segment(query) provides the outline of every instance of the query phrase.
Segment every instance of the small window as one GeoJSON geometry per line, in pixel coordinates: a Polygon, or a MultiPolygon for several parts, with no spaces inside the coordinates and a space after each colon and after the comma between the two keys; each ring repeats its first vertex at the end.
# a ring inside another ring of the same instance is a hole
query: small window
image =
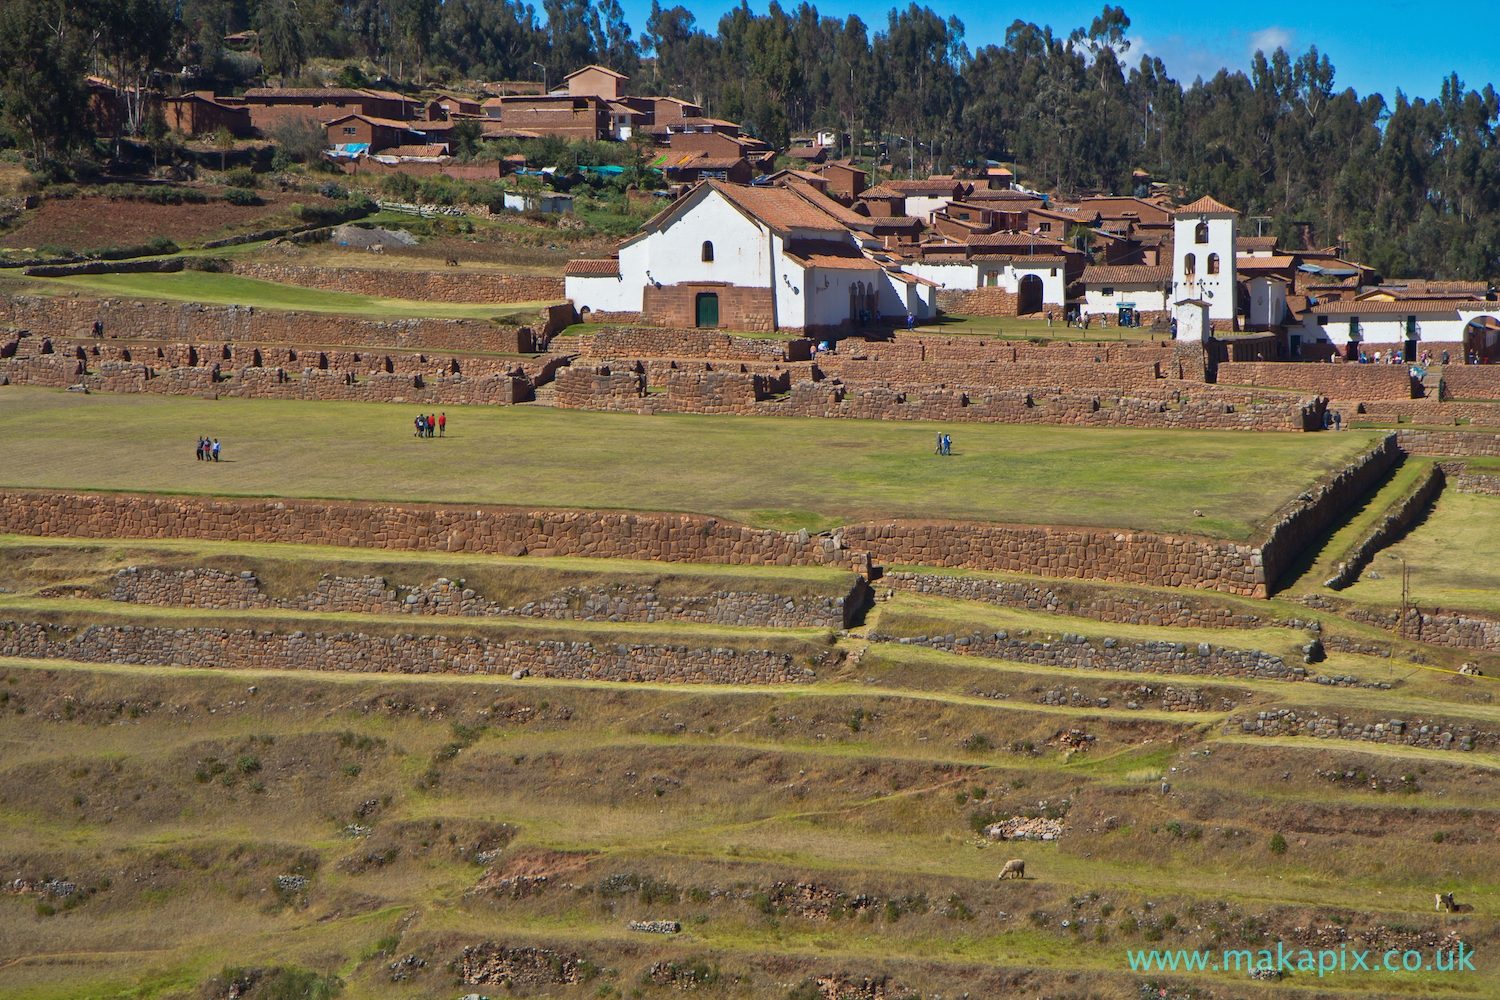
{"type": "Polygon", "coordinates": [[[344,135],[353,136],[357,134],[357,127],[349,127],[347,126],[342,129],[344,135]]]}
{"type": "Polygon", "coordinates": [[[701,251],[701,258],[702,262],[714,262],[714,248],[711,241],[703,241],[701,251]]]}
{"type": "Polygon", "coordinates": [[[1218,254],[1210,254],[1207,259],[1207,263],[1206,270],[1209,275],[1215,275],[1219,273],[1220,263],[1218,254]]]}
{"type": "Polygon", "coordinates": [[[1045,221],[1040,223],[1039,227],[1039,231],[1044,232],[1050,232],[1052,227],[1051,222],[1045,221]]]}
{"type": "Polygon", "coordinates": [[[1207,244],[1209,241],[1209,228],[1206,221],[1200,221],[1195,228],[1195,235],[1194,239],[1196,244],[1207,244]]]}
{"type": "Polygon", "coordinates": [[[1194,254],[1189,253],[1184,256],[1183,263],[1183,273],[1186,275],[1194,275],[1196,272],[1196,258],[1194,254]]]}
{"type": "Polygon", "coordinates": [[[999,281],[999,273],[995,271],[988,271],[985,275],[985,287],[998,287],[999,281]]]}
{"type": "Polygon", "coordinates": [[[1105,287],[1101,289],[1102,294],[1107,297],[1111,297],[1115,294],[1115,290],[1111,287],[1105,287]]]}
{"type": "Polygon", "coordinates": [[[1325,315],[1320,315],[1316,317],[1316,325],[1325,326],[1329,323],[1329,317],[1325,315]]]}

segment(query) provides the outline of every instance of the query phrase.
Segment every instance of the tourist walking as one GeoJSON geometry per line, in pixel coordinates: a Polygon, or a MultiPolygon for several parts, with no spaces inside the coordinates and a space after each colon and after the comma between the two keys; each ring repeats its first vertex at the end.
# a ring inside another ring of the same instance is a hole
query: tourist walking
{"type": "Polygon", "coordinates": [[[212,454],[212,460],[217,463],[220,459],[220,443],[217,439],[213,439],[211,448],[212,454]]]}
{"type": "Polygon", "coordinates": [[[439,435],[440,437],[445,435],[446,425],[446,413],[440,413],[438,417],[438,423],[439,435]]]}
{"type": "Polygon", "coordinates": [[[942,453],[945,456],[951,456],[951,437],[945,433],[943,436],[942,453]]]}
{"type": "Polygon", "coordinates": [[[425,428],[425,417],[419,414],[414,422],[416,430],[414,435],[420,438],[424,436],[425,428]]]}
{"type": "Polygon", "coordinates": [[[196,456],[196,460],[201,461],[204,459],[204,438],[200,435],[197,441],[196,456]]]}
{"type": "Polygon", "coordinates": [[[936,444],[934,454],[943,455],[944,439],[944,434],[940,431],[936,436],[936,444]]]}

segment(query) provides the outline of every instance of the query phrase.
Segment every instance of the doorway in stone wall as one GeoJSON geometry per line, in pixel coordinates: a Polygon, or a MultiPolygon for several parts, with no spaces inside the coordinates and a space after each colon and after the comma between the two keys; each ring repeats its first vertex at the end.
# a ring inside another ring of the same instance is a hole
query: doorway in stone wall
{"type": "Polygon", "coordinates": [[[1041,311],[1043,304],[1043,283],[1040,277],[1036,275],[1024,275],[1018,283],[1018,293],[1017,312],[1021,315],[1032,314],[1041,311]]]}
{"type": "Polygon", "coordinates": [[[696,318],[695,325],[700,328],[717,328],[719,324],[719,300],[716,293],[699,293],[696,297],[696,318]]]}

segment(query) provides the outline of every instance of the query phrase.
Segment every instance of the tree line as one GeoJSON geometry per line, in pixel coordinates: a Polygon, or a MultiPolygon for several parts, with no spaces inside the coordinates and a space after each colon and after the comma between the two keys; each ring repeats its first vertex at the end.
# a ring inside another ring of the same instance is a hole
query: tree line
{"type": "MultiPolygon", "coordinates": [[[[664,8],[655,0],[639,36],[626,21],[617,0],[492,0],[0,0],[0,81],[6,125],[15,142],[43,160],[78,146],[88,128],[80,81],[89,72],[137,85],[158,71],[194,66],[200,80],[240,86],[261,78],[296,84],[311,59],[355,61],[380,69],[389,87],[495,79],[557,82],[574,69],[597,61],[631,75],[631,91],[681,96],[777,145],[807,130],[826,127],[850,134],[860,151],[884,150],[895,170],[944,171],[989,160],[1016,162],[1027,183],[1065,196],[1085,191],[1132,193],[1132,170],[1233,205],[1288,246],[1337,244],[1386,275],[1486,279],[1500,274],[1500,99],[1489,82],[1477,91],[1450,75],[1430,101],[1336,88],[1334,66],[1315,47],[1300,55],[1256,52],[1249,69],[1181,83],[1157,57],[1132,58],[1126,11],[1109,5],[1088,25],[1065,34],[1017,19],[1001,43],[969,51],[961,21],[913,4],[890,11],[884,25],[823,16],[809,3],[757,13],[743,1],[708,30],[683,6],[664,8]],[[258,59],[225,47],[226,33],[258,30],[258,59]]],[[[118,117],[127,133],[149,127],[147,108],[126,106],[118,117]]]]}

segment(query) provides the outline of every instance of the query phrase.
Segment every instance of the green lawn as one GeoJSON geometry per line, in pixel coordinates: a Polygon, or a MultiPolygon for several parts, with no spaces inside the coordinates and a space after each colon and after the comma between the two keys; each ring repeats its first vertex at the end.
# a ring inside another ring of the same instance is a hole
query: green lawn
{"type": "Polygon", "coordinates": [[[63,278],[32,279],[31,287],[38,292],[60,294],[77,291],[101,294],[286,310],[363,315],[384,318],[432,317],[437,318],[505,319],[533,313],[546,303],[455,303],[383,298],[289,285],[212,272],[185,271],[172,273],[86,275],[63,278]]]}
{"type": "Polygon", "coordinates": [[[1248,538],[1260,520],[1318,476],[1370,445],[1373,435],[1103,430],[970,424],[945,427],[955,440],[952,459],[932,455],[935,424],[748,417],[638,416],[523,407],[448,408],[450,435],[446,440],[417,440],[411,430],[417,407],[395,404],[223,400],[107,394],[82,395],[15,387],[0,390],[1,486],[415,500],[695,511],[771,526],[816,528],[860,519],[929,517],[1092,525],[1248,538]],[[226,463],[202,464],[189,457],[198,433],[221,438],[226,463]]]}
{"type": "Polygon", "coordinates": [[[1401,600],[1401,560],[1405,560],[1410,572],[1411,600],[1420,606],[1500,612],[1500,498],[1459,492],[1450,485],[1440,496],[1427,517],[1396,544],[1380,551],[1357,583],[1344,590],[1341,595],[1360,602],[1396,608],[1401,600]],[[1368,579],[1370,571],[1378,574],[1381,579],[1368,579]]]}

